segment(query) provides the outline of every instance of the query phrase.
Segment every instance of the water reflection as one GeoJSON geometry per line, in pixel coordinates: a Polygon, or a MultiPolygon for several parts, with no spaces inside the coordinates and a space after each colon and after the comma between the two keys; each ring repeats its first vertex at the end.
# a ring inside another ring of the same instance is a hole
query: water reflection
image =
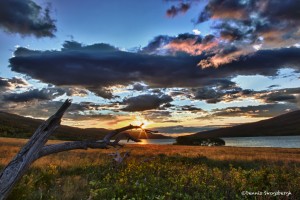
{"type": "MultiPolygon", "coordinates": [[[[269,136],[267,137],[241,137],[223,138],[221,139],[225,140],[226,146],[248,147],[272,147],[293,148],[300,148],[300,136],[269,136]]],[[[158,144],[163,145],[168,144],[172,144],[176,142],[176,139],[172,138],[173,139],[141,139],[141,142],[137,143],[130,141],[129,144],[138,144],[142,145],[151,144],[158,144]]],[[[128,140],[121,140],[121,144],[122,143],[126,144],[128,140]]]]}

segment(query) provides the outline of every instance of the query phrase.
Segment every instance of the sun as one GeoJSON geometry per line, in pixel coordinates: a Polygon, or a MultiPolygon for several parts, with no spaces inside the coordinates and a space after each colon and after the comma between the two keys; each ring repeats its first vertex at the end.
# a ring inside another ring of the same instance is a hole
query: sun
{"type": "Polygon", "coordinates": [[[148,120],[140,116],[135,116],[134,120],[130,123],[133,125],[137,125],[138,126],[142,124],[143,124],[142,127],[142,128],[146,128],[147,126],[151,124],[151,121],[148,120]]]}

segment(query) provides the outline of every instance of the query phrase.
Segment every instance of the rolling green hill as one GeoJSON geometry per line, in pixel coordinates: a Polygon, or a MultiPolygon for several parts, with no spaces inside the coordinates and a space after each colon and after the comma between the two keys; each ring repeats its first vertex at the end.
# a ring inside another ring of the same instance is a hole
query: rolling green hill
{"type": "MultiPolygon", "coordinates": [[[[26,138],[29,138],[43,121],[43,120],[34,119],[0,111],[0,137],[26,138]]],[[[72,140],[95,139],[101,139],[111,130],[99,128],[90,128],[84,129],[67,126],[61,125],[49,139],[66,140],[72,140]]],[[[139,134],[132,132],[130,132],[140,139],[159,139],[170,138],[159,134],[139,134]]]]}
{"type": "Polygon", "coordinates": [[[220,137],[244,137],[267,136],[287,136],[300,135],[300,110],[295,111],[291,112],[273,118],[252,123],[250,123],[229,127],[206,131],[193,134],[193,136],[197,136],[207,138],[211,137],[215,138],[220,137]]]}

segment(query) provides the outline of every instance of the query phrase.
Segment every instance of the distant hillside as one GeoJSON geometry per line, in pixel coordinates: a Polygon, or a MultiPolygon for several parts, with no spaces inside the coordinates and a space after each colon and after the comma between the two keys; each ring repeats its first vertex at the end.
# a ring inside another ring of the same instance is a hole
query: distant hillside
{"type": "Polygon", "coordinates": [[[208,137],[243,137],[266,136],[285,136],[300,135],[300,110],[295,111],[291,112],[273,118],[252,123],[250,123],[229,127],[206,131],[193,134],[193,136],[198,136],[207,138],[208,137]]]}
{"type": "MultiPolygon", "coordinates": [[[[0,137],[30,138],[38,127],[43,121],[43,120],[34,119],[0,111],[0,137]]],[[[67,140],[71,140],[94,139],[102,139],[106,133],[107,133],[111,130],[99,128],[90,128],[84,129],[67,126],[61,125],[49,139],[67,140]]],[[[139,134],[139,132],[132,132],[135,136],[141,139],[159,139],[170,138],[159,134],[139,134]]]]}

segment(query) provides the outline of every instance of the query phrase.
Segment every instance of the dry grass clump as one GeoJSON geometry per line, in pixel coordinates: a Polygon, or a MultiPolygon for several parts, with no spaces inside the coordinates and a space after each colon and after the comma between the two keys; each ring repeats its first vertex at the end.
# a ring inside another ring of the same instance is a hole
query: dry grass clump
{"type": "MultiPolygon", "coordinates": [[[[115,151],[114,149],[75,150],[51,155],[37,160],[15,188],[9,198],[15,200],[24,199],[155,199],[253,199],[253,196],[242,196],[241,191],[289,191],[293,194],[287,199],[296,199],[300,194],[300,149],[264,148],[218,147],[181,146],[173,145],[130,145],[126,146],[119,151],[131,151],[131,155],[121,166],[115,166],[108,154],[115,151]]],[[[15,155],[26,140],[18,139],[0,138],[0,169],[6,165],[15,155]]],[[[62,141],[49,141],[49,143],[57,143],[62,141]]],[[[266,199],[273,199],[269,195],[266,199]]],[[[286,199],[282,195],[280,199],[286,199]]]]}

